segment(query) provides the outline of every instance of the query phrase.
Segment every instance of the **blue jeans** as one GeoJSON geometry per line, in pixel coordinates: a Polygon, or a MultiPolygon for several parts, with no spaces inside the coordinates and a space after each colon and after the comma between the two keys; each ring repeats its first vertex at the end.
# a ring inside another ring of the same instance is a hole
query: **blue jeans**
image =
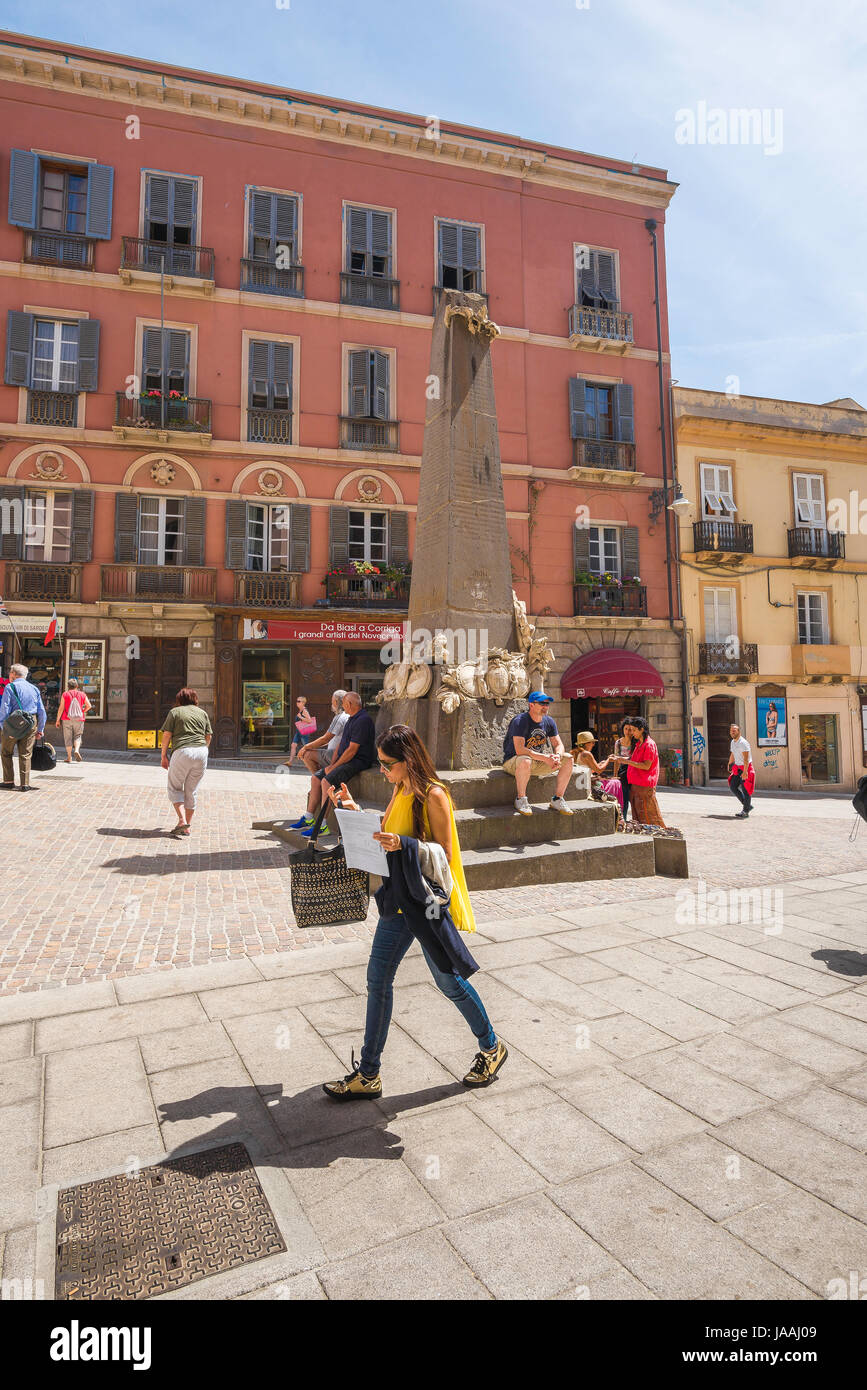
{"type": "MultiPolygon", "coordinates": [[[[414,939],[402,915],[380,918],[374,935],[367,973],[368,996],[365,1033],[359,1068],[365,1076],[372,1077],[379,1073],[382,1052],[387,1038],[393,1008],[393,982],[398,967],[414,939]]],[[[490,1049],[496,1045],[497,1039],[481,1000],[468,982],[452,973],[441,971],[422,946],[423,953],[436,985],[445,996],[453,1001],[475,1035],[481,1047],[490,1049]]]]}

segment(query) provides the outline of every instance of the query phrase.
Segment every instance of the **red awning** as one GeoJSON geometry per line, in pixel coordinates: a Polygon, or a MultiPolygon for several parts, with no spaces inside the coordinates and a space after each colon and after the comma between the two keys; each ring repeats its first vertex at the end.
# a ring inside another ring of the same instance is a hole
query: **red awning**
{"type": "Polygon", "coordinates": [[[566,698],[583,698],[633,696],[649,696],[658,698],[664,695],[664,683],[659,673],[650,661],[636,652],[616,647],[604,647],[589,652],[574,660],[561,679],[561,697],[566,698]]]}

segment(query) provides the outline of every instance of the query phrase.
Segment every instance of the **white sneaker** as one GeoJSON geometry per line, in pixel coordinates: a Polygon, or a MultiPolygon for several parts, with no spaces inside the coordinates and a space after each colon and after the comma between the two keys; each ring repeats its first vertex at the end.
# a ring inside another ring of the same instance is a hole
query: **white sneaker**
{"type": "Polygon", "coordinates": [[[565,800],[562,796],[555,796],[551,801],[551,808],[562,814],[571,816],[572,813],[565,800]]]}
{"type": "Polygon", "coordinates": [[[526,796],[516,798],[514,804],[516,809],[520,814],[529,816],[533,814],[532,810],[529,804],[528,799],[526,796]]]}

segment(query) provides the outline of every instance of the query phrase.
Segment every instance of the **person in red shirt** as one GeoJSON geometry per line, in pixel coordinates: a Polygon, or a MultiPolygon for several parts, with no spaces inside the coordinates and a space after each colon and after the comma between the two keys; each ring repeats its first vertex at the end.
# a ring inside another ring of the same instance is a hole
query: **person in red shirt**
{"type": "Polygon", "coordinates": [[[629,759],[623,763],[628,769],[628,780],[633,817],[636,822],[666,828],[658,804],[655,791],[659,777],[659,756],[657,746],[649,734],[649,726],[644,718],[635,715],[624,726],[624,734],[637,742],[629,759]]]}
{"type": "Polygon", "coordinates": [[[55,724],[58,729],[62,723],[67,763],[71,763],[73,754],[77,761],[82,761],[80,750],[86,715],[91,708],[91,703],[75,678],[70,677],[67,689],[62,695],[55,724]]]}

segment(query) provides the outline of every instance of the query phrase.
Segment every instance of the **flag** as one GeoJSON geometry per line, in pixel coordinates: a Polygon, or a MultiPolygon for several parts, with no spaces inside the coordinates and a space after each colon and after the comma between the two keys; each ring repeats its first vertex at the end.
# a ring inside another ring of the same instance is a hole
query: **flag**
{"type": "Polygon", "coordinates": [[[44,646],[50,645],[56,635],[57,627],[57,620],[56,605],[53,600],[52,614],[44,642],[44,646]]]}

